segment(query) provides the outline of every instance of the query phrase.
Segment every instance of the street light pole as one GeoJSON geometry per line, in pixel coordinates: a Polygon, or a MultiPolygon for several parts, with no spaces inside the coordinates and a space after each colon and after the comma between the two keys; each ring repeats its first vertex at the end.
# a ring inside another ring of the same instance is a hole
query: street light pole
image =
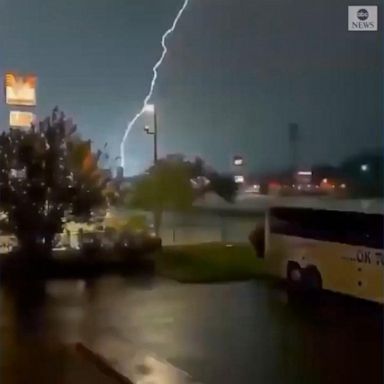
{"type": "Polygon", "coordinates": [[[156,164],[158,159],[158,155],[157,140],[157,118],[156,109],[154,109],[154,116],[153,114],[154,120],[154,134],[153,132],[154,138],[154,147],[153,151],[154,157],[154,164],[156,164]]]}
{"type": "Polygon", "coordinates": [[[158,160],[158,154],[157,133],[157,116],[156,109],[154,104],[147,104],[145,107],[144,112],[149,113],[153,116],[153,130],[152,132],[149,126],[145,126],[144,131],[145,129],[146,134],[153,135],[153,158],[154,164],[156,164],[158,160]]]}

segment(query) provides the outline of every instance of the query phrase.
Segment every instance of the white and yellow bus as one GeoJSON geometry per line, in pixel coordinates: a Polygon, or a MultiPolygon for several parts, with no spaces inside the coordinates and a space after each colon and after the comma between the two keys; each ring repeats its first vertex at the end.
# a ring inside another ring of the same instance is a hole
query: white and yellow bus
{"type": "Polygon", "coordinates": [[[293,286],[316,290],[323,289],[377,302],[384,303],[384,254],[383,247],[384,225],[383,210],[379,209],[359,209],[344,210],[313,208],[285,207],[275,207],[269,209],[266,215],[264,237],[263,241],[258,243],[259,253],[264,254],[267,270],[273,275],[287,279],[293,286]]]}

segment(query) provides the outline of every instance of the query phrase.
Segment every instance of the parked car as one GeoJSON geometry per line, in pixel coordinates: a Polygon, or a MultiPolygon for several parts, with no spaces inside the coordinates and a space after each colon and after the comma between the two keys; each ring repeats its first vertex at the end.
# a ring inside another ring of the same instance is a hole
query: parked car
{"type": "Polygon", "coordinates": [[[137,253],[152,252],[160,249],[162,245],[161,238],[157,237],[150,229],[137,231],[138,230],[123,229],[119,234],[115,246],[116,251],[123,256],[129,255],[133,253],[137,253]]]}
{"type": "Polygon", "coordinates": [[[79,245],[82,252],[87,256],[93,255],[100,252],[102,249],[102,235],[100,232],[94,231],[89,231],[91,232],[80,233],[79,240],[79,245]]]}
{"type": "Polygon", "coordinates": [[[145,230],[137,231],[129,229],[116,230],[115,228],[108,227],[104,228],[99,226],[98,230],[84,232],[80,234],[80,247],[85,253],[99,252],[111,252],[120,254],[122,257],[134,253],[138,253],[151,252],[161,248],[161,239],[157,237],[149,230],[145,230]]]}

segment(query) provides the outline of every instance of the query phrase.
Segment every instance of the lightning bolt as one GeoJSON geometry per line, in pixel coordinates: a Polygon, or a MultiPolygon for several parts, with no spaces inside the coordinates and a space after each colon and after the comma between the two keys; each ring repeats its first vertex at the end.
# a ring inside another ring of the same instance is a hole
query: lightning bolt
{"type": "Polygon", "coordinates": [[[143,102],[143,105],[140,111],[135,115],[133,119],[128,122],[120,147],[121,166],[125,169],[125,153],[124,149],[127,138],[137,120],[142,116],[153,94],[157,79],[158,75],[158,70],[162,63],[167,53],[167,49],[166,42],[167,38],[173,33],[181,17],[189,4],[190,0],[185,0],[182,6],[178,12],[173,22],[171,27],[163,34],[161,41],[162,49],[163,47],[162,53],[159,59],[156,63],[153,68],[153,76],[150,85],[150,89],[143,102]]]}

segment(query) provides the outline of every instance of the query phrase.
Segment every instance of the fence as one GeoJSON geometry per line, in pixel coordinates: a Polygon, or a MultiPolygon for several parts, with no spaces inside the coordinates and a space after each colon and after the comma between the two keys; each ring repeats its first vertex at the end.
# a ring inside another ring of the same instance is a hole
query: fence
{"type": "Polygon", "coordinates": [[[253,217],[229,216],[212,213],[204,213],[182,214],[169,214],[165,217],[160,234],[164,245],[178,245],[215,242],[248,243],[248,237],[250,233],[261,219],[260,217],[253,217]]]}

